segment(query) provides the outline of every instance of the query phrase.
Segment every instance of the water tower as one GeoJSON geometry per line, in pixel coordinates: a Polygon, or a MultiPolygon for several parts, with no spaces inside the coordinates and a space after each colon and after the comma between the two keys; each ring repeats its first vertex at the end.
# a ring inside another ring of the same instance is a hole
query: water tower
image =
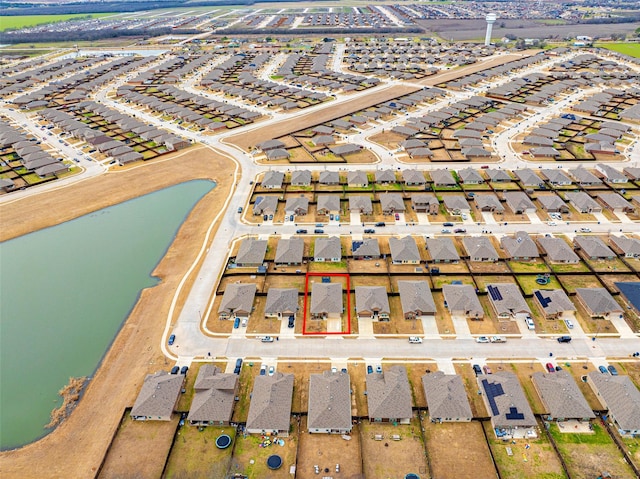
{"type": "Polygon", "coordinates": [[[486,19],[487,25],[485,40],[484,44],[486,46],[490,45],[491,41],[492,29],[493,25],[497,19],[497,18],[496,14],[491,13],[486,15],[486,19]]]}

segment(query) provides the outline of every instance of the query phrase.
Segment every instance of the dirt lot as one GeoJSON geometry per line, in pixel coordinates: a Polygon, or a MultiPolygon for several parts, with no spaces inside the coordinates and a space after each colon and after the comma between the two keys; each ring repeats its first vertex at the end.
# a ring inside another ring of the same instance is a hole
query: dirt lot
{"type": "MultiPolygon", "coordinates": [[[[179,282],[195,258],[210,222],[229,193],[232,183],[226,179],[233,173],[234,163],[205,148],[193,148],[176,154],[173,161],[160,160],[82,182],[74,186],[29,197],[0,207],[3,227],[0,233],[0,241],[56,224],[113,204],[181,182],[196,178],[217,179],[218,186],[201,200],[188,216],[166,254],[152,274],[162,279],[155,287],[141,291],[140,298],[90,383],[73,414],[53,432],[39,441],[14,451],[4,452],[0,455],[4,478],[37,476],[76,477],[93,477],[106,452],[110,439],[118,427],[125,407],[133,405],[145,374],[167,368],[167,362],[158,347],[171,300],[179,282]]],[[[192,284],[192,278],[186,282],[178,303],[182,304],[192,284]]]]}
{"type": "Polygon", "coordinates": [[[467,423],[449,423],[435,424],[429,421],[428,417],[424,417],[422,423],[425,430],[426,443],[433,474],[433,479],[445,479],[450,477],[451,471],[455,471],[455,478],[460,479],[495,479],[496,473],[480,422],[474,421],[467,423]]]}
{"type": "Polygon", "coordinates": [[[345,440],[340,435],[320,434],[311,434],[307,432],[306,417],[301,419],[301,430],[299,440],[299,448],[297,462],[297,477],[313,477],[314,465],[318,465],[322,472],[327,468],[331,472],[323,474],[333,476],[336,464],[340,464],[340,474],[335,474],[336,477],[345,478],[360,478],[362,473],[362,457],[360,443],[359,425],[354,426],[350,436],[351,440],[345,440]]]}
{"type": "Polygon", "coordinates": [[[105,461],[104,465],[98,477],[102,479],[126,477],[160,477],[170,450],[176,428],[180,417],[178,414],[174,414],[171,421],[133,421],[127,413],[121,423],[105,461]],[[140,460],[140,451],[145,451],[145,460],[140,460]]]}
{"type": "Polygon", "coordinates": [[[428,466],[418,418],[414,417],[410,425],[396,425],[385,423],[370,423],[364,420],[361,424],[361,431],[362,453],[364,464],[364,477],[371,478],[402,477],[408,473],[416,473],[427,478],[428,466]],[[383,435],[383,440],[376,440],[375,435],[383,435]],[[399,435],[401,439],[396,441],[391,438],[395,435],[399,435]]]}

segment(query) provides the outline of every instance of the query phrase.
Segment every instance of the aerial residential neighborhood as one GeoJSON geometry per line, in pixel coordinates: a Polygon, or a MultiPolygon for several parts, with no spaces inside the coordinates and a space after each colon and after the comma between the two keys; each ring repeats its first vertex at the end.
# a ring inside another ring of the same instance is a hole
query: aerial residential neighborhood
{"type": "Polygon", "coordinates": [[[172,0],[62,2],[16,2],[0,6],[0,280],[3,293],[1,360],[0,467],[3,478],[54,477],[374,478],[635,478],[640,476],[640,9],[637,0],[560,1],[294,2],[267,3],[172,0]]]}

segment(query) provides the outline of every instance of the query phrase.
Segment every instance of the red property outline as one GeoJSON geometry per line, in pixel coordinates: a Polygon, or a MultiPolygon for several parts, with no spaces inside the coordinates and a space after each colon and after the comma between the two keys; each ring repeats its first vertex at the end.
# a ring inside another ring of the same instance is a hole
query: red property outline
{"type": "Polygon", "coordinates": [[[305,278],[304,305],[303,327],[302,334],[305,335],[338,335],[351,334],[351,319],[350,296],[350,279],[349,274],[343,273],[319,273],[307,272],[305,278]],[[334,332],[318,331],[307,331],[306,328],[307,323],[308,301],[310,297],[308,293],[309,287],[309,278],[313,276],[326,277],[342,277],[346,278],[347,298],[347,331],[334,332]]]}

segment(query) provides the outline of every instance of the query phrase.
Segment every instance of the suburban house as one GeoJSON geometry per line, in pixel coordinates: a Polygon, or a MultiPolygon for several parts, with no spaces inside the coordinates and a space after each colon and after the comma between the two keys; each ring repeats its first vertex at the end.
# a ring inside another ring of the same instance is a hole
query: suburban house
{"type": "Polygon", "coordinates": [[[296,170],[291,173],[291,186],[310,186],[311,182],[311,172],[308,170],[296,170]]]}
{"type": "Polygon", "coordinates": [[[542,250],[546,255],[548,260],[555,263],[578,263],[580,259],[570,246],[562,238],[545,237],[537,238],[537,241],[542,250]]]}
{"type": "Polygon", "coordinates": [[[578,212],[591,214],[592,213],[598,213],[602,212],[602,206],[591,197],[591,196],[584,192],[569,192],[565,194],[566,199],[575,207],[578,212]]]}
{"type": "Polygon", "coordinates": [[[471,208],[470,207],[464,195],[455,193],[457,194],[445,194],[442,196],[444,204],[450,215],[454,215],[469,214],[471,208]]]}
{"type": "Polygon", "coordinates": [[[550,194],[548,195],[538,195],[537,198],[542,208],[548,212],[557,213],[569,213],[569,208],[566,204],[560,197],[555,194],[550,194]]]}
{"type": "Polygon", "coordinates": [[[493,193],[476,193],[473,198],[475,202],[478,209],[483,212],[491,212],[504,213],[504,207],[497,196],[493,193]]]}
{"type": "Polygon", "coordinates": [[[329,147],[329,151],[336,156],[346,156],[358,153],[362,150],[362,146],[354,144],[345,143],[340,145],[329,147]]]}
{"type": "Polygon", "coordinates": [[[628,258],[636,258],[640,257],[640,241],[636,238],[631,238],[624,236],[616,236],[612,235],[609,239],[612,246],[623,255],[628,258]]]}
{"type": "Polygon", "coordinates": [[[267,247],[267,240],[260,240],[256,238],[245,238],[241,243],[237,254],[235,258],[235,264],[239,267],[257,267],[263,264],[267,247]]]}
{"type": "Polygon", "coordinates": [[[519,169],[514,171],[517,177],[524,187],[541,187],[544,183],[542,179],[532,170],[528,168],[523,169],[519,169]]]}
{"type": "Polygon", "coordinates": [[[356,314],[358,319],[363,318],[369,318],[375,321],[389,321],[390,309],[386,288],[382,286],[356,286],[355,289],[356,314]]]}
{"type": "Polygon", "coordinates": [[[255,377],[245,430],[248,434],[269,434],[287,437],[289,433],[291,409],[294,381],[294,375],[277,372],[273,376],[265,375],[255,377]]]}
{"type": "Polygon", "coordinates": [[[618,193],[599,193],[596,198],[601,202],[603,206],[615,213],[635,213],[635,207],[618,193]]]}
{"type": "Polygon", "coordinates": [[[169,421],[177,403],[184,381],[184,375],[174,375],[170,374],[165,371],[159,371],[145,377],[142,388],[131,410],[130,415],[134,420],[154,420],[169,421]]]}
{"type": "Polygon", "coordinates": [[[282,188],[283,183],[284,179],[284,173],[277,171],[266,171],[261,182],[261,187],[269,189],[278,189],[282,188]]]}
{"type": "Polygon", "coordinates": [[[368,177],[366,172],[359,170],[357,171],[349,171],[347,174],[347,183],[349,187],[368,187],[369,183],[368,177]]]}
{"type": "Polygon", "coordinates": [[[568,186],[572,184],[572,180],[559,169],[541,169],[540,172],[543,178],[549,183],[554,186],[568,186]]]}
{"type": "Polygon", "coordinates": [[[616,257],[616,254],[598,237],[594,236],[576,235],[574,238],[574,247],[582,250],[585,256],[592,260],[597,259],[612,259],[616,257]]]}
{"type": "Polygon", "coordinates": [[[576,288],[576,297],[585,308],[588,314],[593,318],[611,319],[613,317],[622,317],[623,313],[623,309],[605,288],[576,288]]]}
{"type": "Polygon", "coordinates": [[[486,285],[490,301],[496,313],[498,318],[509,319],[511,318],[516,319],[520,318],[523,319],[530,316],[531,312],[517,285],[512,283],[495,283],[486,285]]]}
{"type": "Polygon", "coordinates": [[[340,182],[339,173],[335,171],[321,171],[319,175],[319,183],[323,185],[338,185],[340,182]]]}
{"type": "Polygon", "coordinates": [[[402,171],[402,178],[406,186],[423,186],[426,184],[426,180],[422,172],[414,169],[406,169],[402,171]]]}
{"type": "Polygon", "coordinates": [[[537,305],[546,319],[561,319],[567,317],[572,317],[577,309],[562,289],[554,289],[552,290],[534,290],[534,300],[537,305]]]}
{"type": "Polygon", "coordinates": [[[528,260],[540,257],[539,256],[538,249],[534,241],[529,236],[527,232],[523,231],[517,231],[514,237],[504,236],[500,240],[502,248],[505,249],[508,257],[513,260],[528,260]]]}
{"type": "Polygon", "coordinates": [[[625,183],[629,180],[626,176],[616,169],[609,165],[601,163],[596,165],[596,170],[601,173],[604,177],[605,181],[612,183],[625,183]]]}
{"type": "Polygon", "coordinates": [[[286,146],[282,141],[274,139],[270,140],[268,140],[263,142],[256,145],[258,149],[262,150],[264,152],[275,149],[283,148],[286,146]]]}
{"type": "Polygon", "coordinates": [[[350,378],[348,373],[340,372],[325,371],[321,374],[311,374],[309,380],[308,407],[307,426],[309,433],[342,434],[350,434],[352,427],[351,404],[351,393],[350,378]]]}
{"type": "Polygon", "coordinates": [[[194,386],[195,392],[187,419],[191,425],[203,426],[214,425],[229,425],[231,420],[235,402],[235,397],[238,390],[239,376],[235,374],[224,373],[217,367],[212,364],[203,364],[199,370],[194,386]]]}
{"type": "Polygon", "coordinates": [[[439,203],[435,195],[428,193],[413,193],[411,196],[412,209],[417,212],[423,212],[428,213],[432,215],[437,215],[439,211],[439,203]]]}
{"type": "Polygon", "coordinates": [[[458,171],[458,175],[462,183],[467,184],[484,184],[485,181],[478,171],[475,169],[469,167],[458,171]]]}
{"type": "Polygon", "coordinates": [[[572,419],[582,421],[588,421],[596,417],[577,385],[571,374],[564,370],[551,373],[534,372],[531,377],[535,388],[545,408],[546,416],[551,419],[559,422],[572,419]]]}
{"type": "Polygon", "coordinates": [[[458,185],[452,174],[449,170],[443,169],[438,169],[430,171],[430,175],[435,187],[436,186],[449,187],[454,187],[458,185]]]}
{"type": "Polygon", "coordinates": [[[349,210],[352,212],[358,212],[361,214],[369,215],[373,214],[373,207],[370,195],[349,195],[349,210]]]}
{"type": "Polygon", "coordinates": [[[484,310],[472,285],[444,284],[442,290],[444,297],[444,305],[449,309],[451,316],[463,316],[473,320],[479,320],[484,318],[484,310]]]}
{"type": "Polygon", "coordinates": [[[477,380],[478,384],[483,392],[483,399],[491,417],[491,422],[495,433],[498,438],[537,438],[537,423],[523,390],[515,374],[507,371],[501,371],[490,375],[478,375],[477,380]]]}
{"type": "Polygon", "coordinates": [[[389,245],[393,264],[416,264],[420,263],[421,259],[415,240],[410,236],[406,236],[401,238],[393,237],[389,237],[389,245]]]}
{"type": "Polygon", "coordinates": [[[319,262],[340,262],[342,255],[340,238],[335,236],[329,237],[320,237],[315,240],[314,261],[319,262]]]}
{"type": "Polygon", "coordinates": [[[279,149],[275,149],[269,150],[265,152],[268,161],[269,160],[279,160],[288,159],[290,158],[290,154],[286,149],[282,148],[277,148],[279,149]]]}
{"type": "Polygon", "coordinates": [[[400,193],[384,193],[379,196],[380,203],[383,214],[388,215],[396,213],[405,211],[405,207],[403,198],[400,193]]]}
{"type": "Polygon", "coordinates": [[[322,283],[314,282],[312,286],[310,308],[311,319],[315,319],[319,320],[331,318],[332,319],[340,319],[343,311],[342,285],[338,283],[322,283]]]}
{"type": "Polygon", "coordinates": [[[513,178],[505,171],[500,169],[487,169],[485,171],[489,178],[491,182],[501,183],[508,182],[512,182],[513,178]]]}
{"type": "Polygon", "coordinates": [[[302,264],[304,247],[304,240],[299,237],[293,237],[286,239],[280,239],[278,243],[275,255],[274,263],[279,266],[282,265],[297,265],[302,264]]]}
{"type": "Polygon", "coordinates": [[[254,203],[253,210],[253,215],[275,214],[277,208],[278,202],[278,196],[257,196],[254,203]]]}
{"type": "Polygon", "coordinates": [[[440,423],[445,422],[470,422],[473,416],[462,379],[459,375],[453,374],[445,374],[442,370],[422,375],[422,383],[425,394],[430,421],[440,423]]]}
{"type": "Polygon", "coordinates": [[[624,436],[637,437],[640,433],[640,392],[627,375],[623,375],[613,376],[595,371],[587,374],[587,382],[591,387],[601,404],[609,411],[609,415],[613,420],[620,434],[624,436]]]}
{"type": "Polygon", "coordinates": [[[294,288],[269,288],[264,309],[264,314],[266,318],[275,318],[279,319],[288,318],[291,316],[295,316],[298,310],[298,290],[294,288]]]}
{"type": "Polygon", "coordinates": [[[429,252],[431,259],[434,263],[456,263],[461,259],[457,251],[452,239],[447,237],[442,238],[426,238],[426,247],[429,252]]]}
{"type": "Polygon", "coordinates": [[[253,308],[253,303],[257,287],[256,284],[231,283],[226,286],[218,311],[220,319],[231,319],[236,317],[249,318],[253,308]]]}
{"type": "Polygon", "coordinates": [[[352,256],[354,260],[380,259],[380,251],[378,242],[378,238],[365,238],[361,240],[352,240],[352,256]]]}
{"type": "Polygon", "coordinates": [[[375,180],[377,184],[392,184],[397,182],[395,174],[393,170],[388,169],[386,170],[376,170],[375,175],[375,180]]]}
{"type": "Polygon", "coordinates": [[[285,215],[289,216],[290,215],[303,216],[308,213],[309,201],[307,197],[301,196],[296,197],[288,197],[285,204],[285,215]]]}
{"type": "Polygon", "coordinates": [[[537,209],[535,205],[525,193],[521,191],[509,191],[504,193],[504,197],[508,205],[513,212],[513,213],[518,214],[535,213],[537,209]]]}
{"type": "Polygon", "coordinates": [[[574,169],[569,169],[568,171],[575,180],[578,185],[585,186],[592,186],[601,185],[602,181],[595,175],[582,166],[574,169]]]}
{"type": "Polygon", "coordinates": [[[339,196],[335,195],[323,194],[318,194],[317,199],[316,211],[318,215],[339,214],[340,210],[340,200],[339,196]]]}
{"type": "Polygon", "coordinates": [[[408,424],[413,416],[412,405],[412,394],[408,379],[407,372],[405,366],[390,366],[384,373],[374,373],[366,375],[367,400],[369,419],[372,422],[390,422],[395,423],[408,424]]]}
{"type": "Polygon", "coordinates": [[[463,243],[469,257],[470,261],[477,262],[495,262],[499,260],[499,256],[490,239],[484,236],[463,236],[463,243]]]}
{"type": "Polygon", "coordinates": [[[437,311],[433,297],[427,281],[411,281],[401,280],[397,282],[403,314],[405,320],[410,320],[423,318],[428,319],[435,319],[436,310],[437,311]]]}

